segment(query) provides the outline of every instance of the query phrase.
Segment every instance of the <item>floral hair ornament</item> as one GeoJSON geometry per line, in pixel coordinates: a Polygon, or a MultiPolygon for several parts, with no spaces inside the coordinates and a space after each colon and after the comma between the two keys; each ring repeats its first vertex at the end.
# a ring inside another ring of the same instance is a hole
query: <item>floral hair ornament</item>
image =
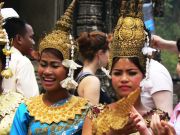
{"type": "Polygon", "coordinates": [[[71,37],[69,37],[71,41],[71,60],[66,59],[62,61],[62,63],[65,67],[69,68],[69,70],[68,77],[64,80],[60,82],[60,83],[62,87],[68,89],[66,90],[71,90],[76,88],[78,85],[78,84],[74,79],[74,69],[75,71],[78,67],[79,68],[83,66],[76,64],[78,63],[75,63],[73,59],[74,59],[74,50],[75,46],[74,44],[72,35],[69,36],[71,37]]]}
{"type": "Polygon", "coordinates": [[[151,88],[152,88],[153,85],[150,79],[149,78],[150,63],[151,58],[153,54],[153,52],[154,52],[158,51],[155,49],[150,47],[150,40],[147,32],[145,30],[146,40],[147,40],[143,48],[142,47],[142,51],[143,55],[147,56],[146,61],[146,69],[145,78],[141,81],[140,86],[143,88],[141,89],[147,90],[151,88]]]}
{"type": "MultiPolygon", "coordinates": [[[[2,26],[3,22],[3,18],[0,12],[0,45],[4,45],[4,47],[2,51],[3,51],[3,53],[6,57],[6,63],[5,68],[6,69],[2,70],[1,75],[5,78],[7,79],[13,76],[13,74],[10,68],[9,69],[9,64],[11,53],[12,53],[11,48],[9,44],[9,42],[8,35],[5,29],[4,30],[2,26]]],[[[4,3],[0,3],[0,7],[1,9],[4,3]]]]}
{"type": "Polygon", "coordinates": [[[57,21],[55,30],[52,31],[52,33],[48,34],[40,43],[39,49],[40,55],[44,49],[51,48],[55,49],[61,52],[63,56],[64,59],[62,63],[65,67],[69,68],[69,70],[68,77],[64,80],[60,82],[60,83],[62,87],[68,89],[66,90],[74,89],[77,87],[77,83],[73,80],[74,70],[81,66],[77,64],[74,62],[75,56],[74,58],[74,54],[76,54],[78,50],[76,43],[72,37],[70,33],[70,32],[72,28],[72,17],[73,11],[77,2],[77,0],[73,0],[70,5],[66,10],[63,16],[57,21]]]}

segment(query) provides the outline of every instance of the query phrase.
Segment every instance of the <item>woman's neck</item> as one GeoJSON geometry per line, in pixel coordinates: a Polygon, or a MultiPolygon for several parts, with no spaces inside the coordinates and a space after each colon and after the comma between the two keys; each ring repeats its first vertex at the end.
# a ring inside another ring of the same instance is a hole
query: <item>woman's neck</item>
{"type": "Polygon", "coordinates": [[[69,92],[65,89],[60,89],[62,90],[54,91],[46,91],[46,92],[43,97],[43,100],[45,104],[49,106],[57,102],[66,98],[70,97],[70,96],[69,92]]]}
{"type": "Polygon", "coordinates": [[[134,105],[135,109],[142,115],[146,113],[148,112],[146,111],[150,111],[150,108],[149,108],[142,104],[144,103],[141,102],[141,98],[139,97],[134,105]]]}
{"type": "Polygon", "coordinates": [[[93,74],[95,74],[98,68],[99,68],[97,63],[94,61],[92,62],[84,62],[83,71],[84,72],[89,72],[93,74]]]}

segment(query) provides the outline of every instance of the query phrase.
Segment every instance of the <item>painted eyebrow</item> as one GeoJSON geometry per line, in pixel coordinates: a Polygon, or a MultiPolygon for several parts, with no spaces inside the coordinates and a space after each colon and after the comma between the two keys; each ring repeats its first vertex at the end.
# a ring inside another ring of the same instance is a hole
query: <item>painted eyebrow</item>
{"type": "MultiPolygon", "coordinates": [[[[131,70],[136,71],[139,69],[133,68],[131,69],[126,69],[129,71],[133,71],[131,70]]],[[[112,72],[113,70],[118,71],[122,71],[122,69],[113,69],[112,72]]]]}
{"type": "MultiPolygon", "coordinates": [[[[50,61],[50,63],[57,63],[62,64],[62,61],[50,61]]],[[[40,62],[46,62],[47,64],[47,61],[46,60],[42,60],[41,58],[40,62]]]]}

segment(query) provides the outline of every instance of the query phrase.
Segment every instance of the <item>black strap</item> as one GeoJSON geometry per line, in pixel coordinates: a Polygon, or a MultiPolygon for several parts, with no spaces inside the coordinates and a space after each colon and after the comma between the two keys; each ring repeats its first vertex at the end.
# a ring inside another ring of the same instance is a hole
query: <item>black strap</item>
{"type": "MultiPolygon", "coordinates": [[[[93,74],[81,72],[75,80],[78,84],[79,84],[85,77],[90,76],[93,74]]],[[[77,93],[78,90],[76,88],[73,94],[76,96],[79,96],[78,91],[77,93]]]]}
{"type": "Polygon", "coordinates": [[[76,82],[79,84],[84,78],[88,76],[92,76],[92,74],[88,73],[82,74],[84,73],[80,74],[76,79],[76,82]]]}

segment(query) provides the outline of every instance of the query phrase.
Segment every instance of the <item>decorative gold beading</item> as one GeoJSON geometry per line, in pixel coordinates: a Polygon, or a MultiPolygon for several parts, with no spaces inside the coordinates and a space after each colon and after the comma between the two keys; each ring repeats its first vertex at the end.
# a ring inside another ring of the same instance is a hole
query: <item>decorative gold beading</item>
{"type": "Polygon", "coordinates": [[[88,101],[85,99],[78,97],[72,96],[65,104],[58,106],[49,106],[45,105],[45,104],[42,99],[43,95],[41,95],[39,96],[30,98],[30,99],[25,102],[28,108],[28,111],[31,113],[29,114],[35,118],[33,119],[40,121],[41,123],[45,123],[49,124],[54,123],[52,122],[58,123],[62,121],[62,122],[66,122],[69,120],[73,120],[75,119],[75,115],[82,115],[82,111],[86,109],[87,109],[88,105],[88,101]]]}
{"type": "Polygon", "coordinates": [[[110,47],[109,68],[111,69],[113,58],[118,57],[137,57],[141,60],[140,61],[141,66],[145,69],[145,64],[146,58],[143,54],[142,51],[142,47],[143,49],[146,39],[146,35],[145,35],[143,19],[142,8],[142,0],[137,0],[137,3],[134,2],[134,0],[129,0],[131,1],[125,0],[122,1],[121,11],[121,15],[116,26],[114,31],[112,45],[111,43],[110,47]]]}
{"type": "MultiPolygon", "coordinates": [[[[65,60],[66,59],[70,59],[71,49],[71,43],[69,38],[71,29],[72,29],[72,19],[73,11],[75,7],[76,3],[77,0],[73,0],[72,2],[65,12],[63,16],[57,21],[56,25],[56,29],[46,36],[45,37],[40,43],[39,50],[40,54],[44,49],[49,48],[53,48],[59,50],[62,54],[65,60]]],[[[76,49],[75,51],[78,49],[76,48],[74,49],[76,49]]]]}
{"type": "Polygon", "coordinates": [[[140,87],[133,92],[128,95],[128,97],[125,97],[116,102],[116,107],[112,109],[109,107],[108,106],[104,108],[102,112],[98,115],[98,117],[93,119],[93,134],[96,135],[104,135],[102,134],[107,133],[112,129],[116,130],[121,129],[127,124],[129,118],[129,114],[132,108],[132,107],[136,101],[139,97],[140,93],[140,87]]]}

